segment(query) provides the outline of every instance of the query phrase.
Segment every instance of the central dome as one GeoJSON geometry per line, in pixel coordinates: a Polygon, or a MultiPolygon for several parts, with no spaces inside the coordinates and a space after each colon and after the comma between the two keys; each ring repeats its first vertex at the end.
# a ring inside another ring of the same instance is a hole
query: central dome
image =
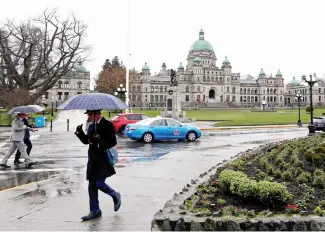
{"type": "Polygon", "coordinates": [[[198,40],[195,42],[193,44],[190,49],[190,53],[192,51],[207,51],[215,53],[214,52],[212,45],[208,42],[209,41],[204,40],[204,31],[201,29],[199,33],[199,40],[198,40]]]}

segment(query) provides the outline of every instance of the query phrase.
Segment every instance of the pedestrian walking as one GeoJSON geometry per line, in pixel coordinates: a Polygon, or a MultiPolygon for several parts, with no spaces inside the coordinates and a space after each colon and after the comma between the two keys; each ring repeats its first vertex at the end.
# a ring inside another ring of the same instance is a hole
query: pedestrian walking
{"type": "Polygon", "coordinates": [[[10,168],[10,165],[7,165],[7,162],[10,157],[16,150],[17,149],[21,152],[21,156],[25,159],[25,163],[30,167],[36,164],[37,162],[38,161],[33,161],[27,154],[23,141],[23,140],[25,136],[25,130],[34,130],[33,128],[29,128],[24,124],[23,119],[26,115],[22,113],[18,113],[17,117],[13,120],[12,125],[12,130],[10,138],[11,143],[12,141],[11,147],[10,147],[8,152],[3,159],[0,164],[0,166],[7,168],[10,168]]]}
{"type": "Polygon", "coordinates": [[[85,134],[82,128],[83,124],[77,126],[75,134],[83,144],[89,145],[88,154],[87,173],[88,187],[90,210],[89,214],[81,218],[84,221],[101,217],[102,213],[99,206],[98,195],[98,189],[112,197],[114,205],[114,212],[118,211],[121,205],[121,194],[105,183],[105,179],[115,174],[116,174],[114,167],[108,163],[107,149],[114,147],[117,144],[115,131],[112,123],[101,116],[101,110],[87,110],[85,114],[94,122],[88,127],[87,134],[85,134]]]}
{"type": "MultiPolygon", "coordinates": [[[[29,116],[28,114],[25,114],[25,117],[22,119],[24,123],[25,126],[26,124],[25,135],[23,141],[26,146],[27,146],[26,151],[29,157],[32,149],[32,144],[30,138],[30,131],[35,132],[39,130],[33,127],[33,126],[29,124],[28,120],[29,116]],[[34,130],[27,129],[29,128],[33,128],[33,129],[34,130]]],[[[15,157],[14,164],[19,165],[17,164],[21,164],[24,163],[19,160],[21,155],[20,150],[19,152],[18,148],[15,157]]]]}

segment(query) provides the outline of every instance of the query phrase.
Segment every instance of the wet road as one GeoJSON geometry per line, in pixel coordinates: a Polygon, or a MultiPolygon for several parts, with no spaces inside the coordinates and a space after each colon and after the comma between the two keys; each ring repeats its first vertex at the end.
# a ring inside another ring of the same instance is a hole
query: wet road
{"type": "MultiPolygon", "coordinates": [[[[204,132],[203,137],[194,143],[180,142],[162,142],[150,144],[145,144],[123,138],[118,139],[118,149],[121,157],[116,175],[106,180],[110,185],[122,193],[122,206],[118,213],[113,212],[113,206],[112,199],[100,193],[100,202],[103,215],[101,219],[83,223],[80,222],[80,217],[88,212],[88,203],[87,184],[84,169],[86,161],[85,156],[87,147],[83,145],[74,137],[73,133],[48,133],[44,130],[39,132],[40,136],[33,140],[34,146],[33,156],[41,162],[34,169],[26,170],[19,168],[4,171],[0,171],[1,185],[6,184],[7,188],[17,185],[23,186],[0,191],[0,222],[2,230],[58,230],[63,231],[101,230],[126,231],[141,230],[146,231],[150,230],[150,223],[153,216],[175,193],[180,191],[191,179],[196,178],[214,165],[244,150],[258,146],[263,143],[306,136],[306,129],[292,130],[245,131],[237,132],[204,132]],[[38,181],[38,177],[50,180],[38,181]],[[29,181],[34,183],[23,185],[29,181]]],[[[7,149],[7,145],[1,148],[1,153],[7,149]]]]}
{"type": "MultiPolygon", "coordinates": [[[[217,152],[228,147],[237,147],[239,152],[251,144],[259,145],[259,144],[297,137],[306,136],[306,129],[276,129],[272,130],[266,130],[226,131],[218,131],[220,132],[207,131],[203,132],[203,137],[192,143],[185,141],[180,141],[156,142],[151,144],[147,144],[118,136],[118,144],[116,147],[119,153],[119,161],[116,167],[121,168],[131,165],[135,162],[151,162],[161,158],[168,153],[176,151],[193,152],[217,152]]],[[[30,169],[26,169],[24,165],[14,166],[10,169],[6,170],[2,169],[0,173],[0,190],[2,190],[32,182],[44,180],[65,174],[79,172],[84,169],[87,162],[87,147],[79,142],[72,132],[47,132],[48,128],[42,128],[38,134],[34,133],[32,136],[33,148],[31,156],[40,162],[34,168],[30,169]]],[[[9,135],[9,130],[0,132],[0,158],[6,153],[10,145],[7,140],[9,135]]],[[[8,163],[11,165],[14,157],[12,156],[8,163]]]]}

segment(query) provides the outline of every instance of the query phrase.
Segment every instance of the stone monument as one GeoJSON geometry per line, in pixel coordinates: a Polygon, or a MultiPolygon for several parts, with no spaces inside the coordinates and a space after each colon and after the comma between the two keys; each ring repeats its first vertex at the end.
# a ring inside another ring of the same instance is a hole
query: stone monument
{"type": "Polygon", "coordinates": [[[166,102],[166,106],[165,111],[162,111],[161,114],[162,117],[167,117],[175,119],[182,122],[189,121],[186,117],[186,113],[183,109],[181,99],[180,92],[177,79],[176,73],[172,68],[171,71],[171,75],[170,73],[171,81],[170,85],[167,90],[166,102]]]}

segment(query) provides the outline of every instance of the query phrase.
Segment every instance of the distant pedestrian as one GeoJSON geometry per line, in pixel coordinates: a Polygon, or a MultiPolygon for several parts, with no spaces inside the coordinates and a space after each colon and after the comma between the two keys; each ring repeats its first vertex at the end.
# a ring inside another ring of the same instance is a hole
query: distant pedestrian
{"type": "Polygon", "coordinates": [[[98,195],[98,190],[100,190],[113,198],[114,206],[114,211],[118,211],[121,204],[121,195],[105,183],[106,178],[116,174],[114,167],[108,163],[107,150],[117,144],[115,130],[113,124],[102,116],[99,110],[87,110],[86,114],[88,114],[89,119],[96,122],[88,126],[87,134],[85,134],[82,128],[83,124],[77,126],[75,133],[82,143],[89,145],[88,153],[87,174],[86,178],[89,182],[88,188],[90,209],[90,213],[81,219],[85,221],[101,217],[102,214],[99,206],[98,195]]]}
{"type": "Polygon", "coordinates": [[[10,140],[12,143],[10,148],[7,154],[4,158],[0,164],[0,166],[7,168],[11,168],[10,167],[7,163],[7,162],[10,157],[16,150],[17,149],[21,152],[21,156],[25,159],[25,164],[26,162],[29,167],[36,164],[37,162],[38,161],[34,161],[30,158],[25,150],[25,146],[23,142],[25,135],[25,129],[33,131],[34,130],[33,128],[29,128],[24,125],[23,119],[26,115],[21,113],[13,120],[12,125],[12,130],[10,140]]]}
{"type": "MultiPolygon", "coordinates": [[[[32,148],[32,144],[30,138],[30,131],[35,132],[39,130],[33,127],[33,126],[29,124],[28,120],[29,116],[28,114],[25,114],[25,117],[22,119],[24,123],[25,126],[26,124],[25,135],[25,136],[23,140],[24,144],[27,146],[26,151],[29,157],[32,148]],[[33,129],[34,130],[30,130],[29,128],[33,128],[33,129]]],[[[21,155],[20,150],[19,152],[18,148],[15,157],[14,164],[21,164],[24,163],[19,160],[21,155]]]]}

